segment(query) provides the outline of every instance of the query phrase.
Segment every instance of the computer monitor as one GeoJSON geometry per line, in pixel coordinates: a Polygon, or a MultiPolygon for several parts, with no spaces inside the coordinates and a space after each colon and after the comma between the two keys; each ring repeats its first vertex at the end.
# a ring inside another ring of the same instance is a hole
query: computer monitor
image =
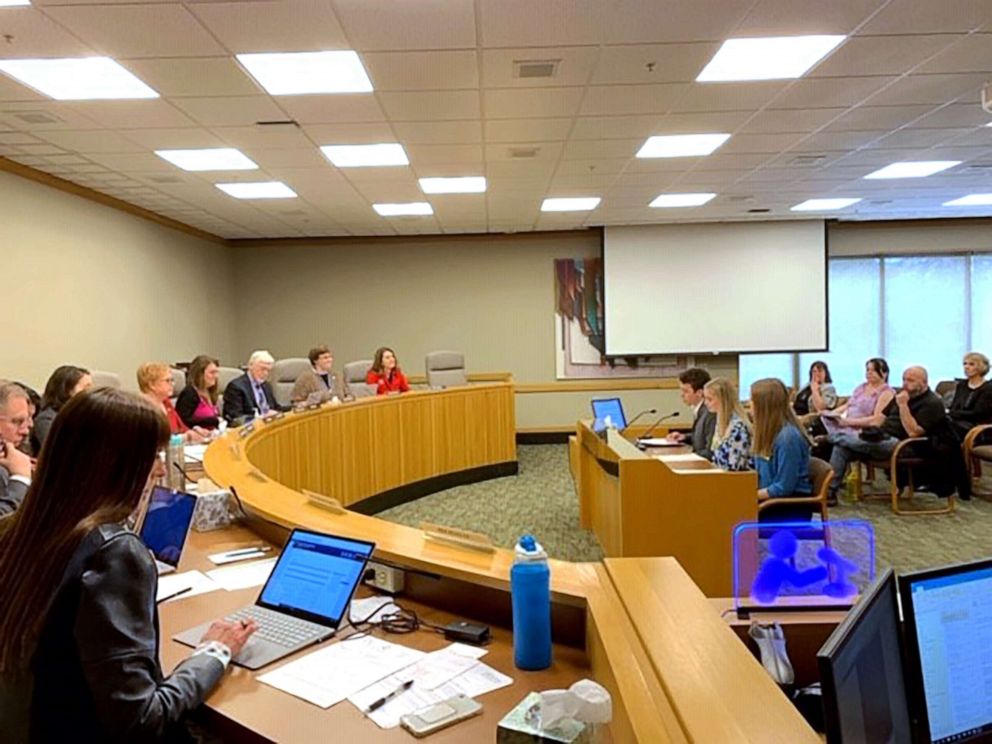
{"type": "Polygon", "coordinates": [[[624,413],[622,404],[619,398],[606,398],[604,399],[592,399],[591,404],[594,417],[593,431],[599,433],[611,427],[621,431],[627,427],[627,422],[624,413]]]}
{"type": "Polygon", "coordinates": [[[876,744],[909,744],[913,739],[913,729],[904,682],[896,581],[890,568],[882,574],[863,594],[844,620],[835,630],[817,654],[820,676],[825,725],[828,744],[848,744],[855,741],[876,744]]]}
{"type": "Polygon", "coordinates": [[[992,741],[992,559],[935,569],[900,576],[899,584],[906,632],[907,686],[917,714],[917,726],[923,741],[935,744],[992,741]]]}

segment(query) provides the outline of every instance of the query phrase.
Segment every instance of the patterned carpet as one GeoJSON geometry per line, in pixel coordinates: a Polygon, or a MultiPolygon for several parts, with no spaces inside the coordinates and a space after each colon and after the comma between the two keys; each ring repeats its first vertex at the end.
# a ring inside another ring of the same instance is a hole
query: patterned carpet
{"type": "MultiPolygon", "coordinates": [[[[570,561],[593,561],[601,559],[602,552],[594,536],[579,527],[577,498],[568,466],[566,445],[518,446],[519,475],[447,490],[380,513],[378,517],[413,526],[427,520],[488,534],[498,546],[512,547],[521,534],[531,533],[544,545],[550,556],[570,561]]],[[[970,502],[959,502],[958,512],[952,516],[901,517],[892,513],[888,503],[879,501],[831,508],[831,519],[853,518],[870,520],[875,528],[877,568],[893,567],[899,570],[908,570],[992,556],[992,503],[977,497],[970,502]]],[[[992,493],[992,479],[987,475],[979,490],[992,493]]]]}

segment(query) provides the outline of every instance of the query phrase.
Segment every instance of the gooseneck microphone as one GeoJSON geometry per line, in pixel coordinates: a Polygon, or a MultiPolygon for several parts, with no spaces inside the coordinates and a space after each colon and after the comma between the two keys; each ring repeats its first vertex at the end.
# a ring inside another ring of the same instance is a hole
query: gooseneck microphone
{"type": "Polygon", "coordinates": [[[665,421],[676,417],[679,415],[679,411],[674,411],[672,413],[659,417],[649,428],[645,433],[638,438],[638,440],[644,440],[649,438],[651,433],[661,423],[665,421]]]}
{"type": "Polygon", "coordinates": [[[632,419],[626,425],[623,430],[626,431],[635,422],[644,415],[649,414],[654,414],[658,412],[655,408],[651,408],[640,412],[632,419]]]}

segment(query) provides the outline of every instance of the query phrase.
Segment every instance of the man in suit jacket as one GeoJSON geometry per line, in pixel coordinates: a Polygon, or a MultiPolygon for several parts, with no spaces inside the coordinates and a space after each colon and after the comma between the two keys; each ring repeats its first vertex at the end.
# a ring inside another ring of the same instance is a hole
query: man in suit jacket
{"type": "Polygon", "coordinates": [[[693,453],[712,460],[712,441],[716,426],[716,414],[709,411],[703,403],[703,389],[710,380],[710,375],[706,370],[699,368],[689,368],[679,375],[681,397],[684,404],[694,409],[694,419],[691,433],[673,432],[668,435],[668,440],[691,445],[693,453]]]}
{"type": "Polygon", "coordinates": [[[27,392],[18,384],[0,380],[0,463],[0,517],[10,514],[18,509],[30,485],[33,466],[30,457],[18,449],[29,435],[32,423],[27,392]]]}
{"type": "Polygon", "coordinates": [[[351,392],[346,380],[335,374],[332,369],[334,360],[333,355],[327,346],[319,346],[310,350],[308,357],[313,369],[302,372],[295,382],[291,394],[291,402],[296,403],[305,402],[313,393],[321,393],[321,401],[329,400],[335,397],[339,400],[351,397],[351,392]]]}
{"type": "Polygon", "coordinates": [[[286,410],[286,408],[277,404],[271,384],[266,381],[274,363],[274,358],[266,351],[254,351],[250,357],[246,374],[231,381],[225,389],[223,411],[225,419],[230,423],[235,423],[246,418],[253,418],[257,414],[264,416],[271,412],[286,410]]]}

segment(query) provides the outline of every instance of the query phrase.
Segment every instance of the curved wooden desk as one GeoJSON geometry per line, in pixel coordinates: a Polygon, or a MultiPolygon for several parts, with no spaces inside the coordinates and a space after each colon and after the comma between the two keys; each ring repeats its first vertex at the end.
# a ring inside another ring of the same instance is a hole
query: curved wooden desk
{"type": "MultiPolygon", "coordinates": [[[[409,568],[406,594],[430,606],[440,606],[465,616],[509,628],[509,576],[514,554],[501,548],[490,554],[428,541],[419,530],[353,511],[336,514],[314,506],[298,489],[305,488],[329,495],[356,509],[410,487],[515,461],[512,385],[494,384],[363,400],[338,407],[290,415],[274,422],[258,423],[251,433],[230,432],[208,447],[204,463],[207,474],[218,484],[236,487],[254,530],[280,544],[291,527],[300,526],[376,542],[376,558],[409,568]]],[[[708,684],[706,677],[723,675],[706,649],[684,648],[676,668],[659,675],[657,654],[644,642],[649,617],[634,621],[605,565],[550,560],[555,637],[583,646],[590,675],[609,689],[614,699],[614,721],[610,727],[611,740],[659,743],[701,741],[696,723],[681,712],[688,704],[705,708],[717,685],[708,684]],[[670,679],[683,673],[697,681],[690,692],[670,689],[670,679]]],[[[225,692],[223,685],[207,702],[212,709],[240,726],[273,735],[272,704],[300,712],[300,705],[254,681],[246,670],[235,671],[237,687],[225,692]],[[257,696],[258,704],[249,704],[241,695],[257,696]]],[[[733,665],[742,693],[753,705],[754,725],[726,730],[755,731],[770,708],[778,711],[776,737],[797,742],[816,740],[813,734],[756,662],[733,665]]],[[[488,704],[504,706],[500,715],[543,678],[517,672],[513,691],[488,704]]],[[[351,714],[338,706],[328,711],[307,710],[315,724],[331,727],[351,714]]],[[[492,739],[492,717],[461,726],[462,737],[492,739]]],[[[163,608],[163,627],[175,627],[182,602],[163,608]]],[[[690,624],[699,609],[717,616],[708,606],[695,604],[683,621],[690,624]]],[[[356,725],[369,725],[368,740],[379,740],[373,723],[358,721],[356,725]]],[[[212,594],[189,599],[190,607],[204,605],[212,594]]],[[[731,629],[723,628],[735,644],[731,629]]],[[[171,646],[167,659],[178,652],[171,646]]]]}

